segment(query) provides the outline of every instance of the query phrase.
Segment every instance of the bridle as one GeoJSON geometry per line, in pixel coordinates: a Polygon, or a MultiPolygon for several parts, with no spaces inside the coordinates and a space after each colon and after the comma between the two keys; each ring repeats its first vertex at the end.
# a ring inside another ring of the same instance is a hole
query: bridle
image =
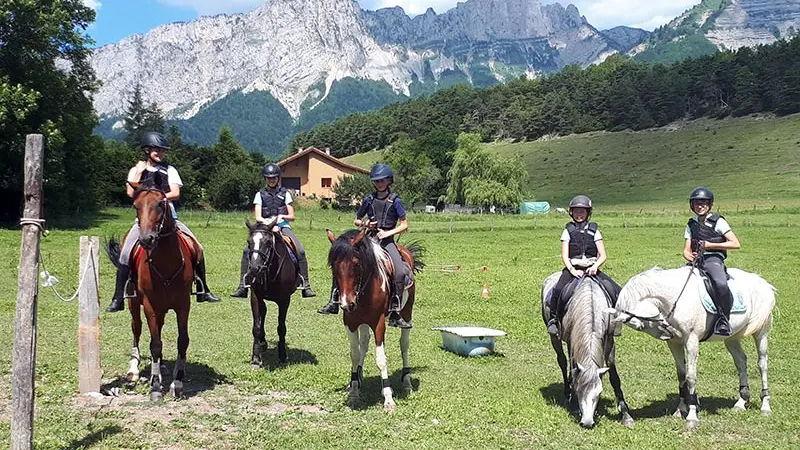
{"type": "MultiPolygon", "coordinates": [[[[263,249],[254,250],[251,245],[248,251],[248,269],[250,266],[253,255],[258,255],[264,260],[256,267],[256,271],[254,276],[254,280],[258,279],[266,268],[266,272],[268,275],[271,271],[273,256],[278,254],[276,250],[278,237],[276,235],[277,233],[267,230],[263,230],[265,235],[269,234],[272,244],[273,245],[265,245],[263,249]]],[[[267,278],[267,282],[273,282],[277,280],[285,261],[285,256],[281,256],[278,260],[277,270],[275,270],[272,278],[267,278]]]]}
{"type": "MultiPolygon", "coordinates": [[[[165,232],[163,230],[167,220],[167,215],[171,213],[169,209],[169,202],[164,192],[160,189],[145,189],[145,191],[153,191],[160,192],[165,195],[163,199],[159,201],[162,205],[162,214],[161,219],[156,229],[156,239],[152,249],[156,249],[160,238],[172,235],[177,232],[177,225],[173,222],[172,230],[165,232]]],[[[146,261],[151,272],[162,280],[163,285],[168,288],[183,271],[185,267],[185,257],[180,248],[180,242],[178,242],[179,250],[181,257],[181,263],[177,270],[169,277],[164,276],[156,267],[153,261],[151,254],[152,250],[145,248],[146,256],[146,261]]]]}

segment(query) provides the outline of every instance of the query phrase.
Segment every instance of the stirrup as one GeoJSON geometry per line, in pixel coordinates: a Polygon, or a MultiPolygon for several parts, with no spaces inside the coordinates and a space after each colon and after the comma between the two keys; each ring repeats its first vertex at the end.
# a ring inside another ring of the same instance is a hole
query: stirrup
{"type": "Polygon", "coordinates": [[[126,281],[123,291],[123,298],[137,298],[137,288],[135,283],[129,277],[126,281]]]}
{"type": "Polygon", "coordinates": [[[200,277],[195,274],[194,276],[194,280],[196,289],[196,292],[192,293],[192,295],[203,295],[209,292],[207,290],[205,285],[200,278],[200,277]]]}

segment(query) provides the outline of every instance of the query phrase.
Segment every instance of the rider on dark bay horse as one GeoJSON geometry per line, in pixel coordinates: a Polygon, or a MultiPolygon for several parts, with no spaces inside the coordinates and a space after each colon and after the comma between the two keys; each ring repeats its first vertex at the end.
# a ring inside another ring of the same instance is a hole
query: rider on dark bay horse
{"type": "Polygon", "coordinates": [[[573,220],[566,224],[561,236],[561,254],[564,267],[561,275],[553,289],[551,295],[550,312],[551,316],[548,322],[548,332],[552,335],[559,335],[559,315],[563,306],[562,291],[570,282],[586,275],[595,276],[611,299],[612,307],[615,303],[621,288],[614,280],[599,270],[600,266],[606,261],[607,256],[602,235],[598,229],[597,223],[589,222],[592,212],[592,202],[590,198],[584,195],[578,195],[571,200],[569,206],[569,213],[573,220]]]}
{"type": "MultiPolygon", "coordinates": [[[[133,198],[137,188],[150,179],[159,171],[162,175],[163,185],[159,186],[166,194],[172,215],[180,232],[189,237],[191,242],[200,245],[196,238],[186,225],[178,220],[176,211],[171,202],[180,198],[180,189],[183,184],[177,170],[173,166],[165,164],[162,153],[170,148],[163,134],[156,132],[145,132],[141,137],[140,147],[144,153],[146,160],[139,162],[128,172],[126,192],[129,197],[133,198]]],[[[120,264],[117,270],[115,289],[111,302],[106,311],[111,312],[124,310],[124,291],[125,285],[130,275],[129,261],[131,252],[140,235],[139,222],[135,222],[125,240],[119,259],[120,264]]],[[[210,291],[206,279],[205,260],[201,257],[196,266],[196,274],[199,279],[197,302],[217,302],[221,300],[210,291]]]]}
{"type": "MultiPolygon", "coordinates": [[[[294,243],[297,252],[296,256],[302,281],[302,297],[306,298],[315,296],[310,284],[308,270],[308,264],[304,248],[288,222],[295,221],[295,216],[292,197],[288,190],[281,185],[281,169],[277,164],[269,163],[263,167],[262,174],[265,179],[267,186],[256,193],[253,202],[256,223],[266,223],[268,218],[277,217],[277,224],[282,234],[290,237],[294,243]]],[[[248,268],[248,260],[249,250],[246,243],[242,256],[240,270],[240,283],[236,291],[231,294],[232,297],[246,298],[248,294],[248,289],[243,281],[248,268]]]]}
{"type": "MultiPolygon", "coordinates": [[[[392,261],[394,281],[394,288],[389,307],[389,325],[402,328],[411,328],[411,324],[402,318],[399,313],[401,306],[404,289],[410,279],[409,269],[403,260],[399,252],[393,236],[405,231],[408,226],[405,212],[398,194],[390,192],[390,186],[393,182],[393,171],[387,164],[376,164],[371,170],[370,177],[377,191],[365,197],[357,213],[354,222],[355,227],[370,226],[378,229],[376,237],[380,240],[380,244],[389,255],[392,261]],[[368,220],[362,221],[363,216],[368,216],[368,220]]],[[[334,284],[329,303],[317,311],[322,314],[338,314],[339,307],[336,297],[337,288],[334,284]]]]}

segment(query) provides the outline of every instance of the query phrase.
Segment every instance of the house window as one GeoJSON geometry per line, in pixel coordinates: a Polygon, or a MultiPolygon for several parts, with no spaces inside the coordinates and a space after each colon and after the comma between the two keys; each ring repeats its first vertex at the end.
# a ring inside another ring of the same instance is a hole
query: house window
{"type": "Polygon", "coordinates": [[[322,178],[321,181],[321,187],[324,188],[331,188],[332,180],[332,178],[322,178]]]}

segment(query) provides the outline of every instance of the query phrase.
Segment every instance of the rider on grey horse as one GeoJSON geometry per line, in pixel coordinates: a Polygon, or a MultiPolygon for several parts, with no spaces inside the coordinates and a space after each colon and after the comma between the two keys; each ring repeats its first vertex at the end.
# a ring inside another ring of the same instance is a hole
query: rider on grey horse
{"type": "Polygon", "coordinates": [[[698,187],[691,192],[689,200],[690,208],[697,215],[690,219],[685,229],[685,244],[683,252],[684,258],[691,262],[698,262],[697,266],[705,271],[709,278],[715,292],[711,296],[720,315],[715,327],[714,333],[724,336],[729,336],[731,332],[729,320],[733,302],[733,298],[729,289],[724,261],[727,257],[727,250],[740,249],[740,243],[727,221],[720,215],[711,213],[714,199],[713,191],[705,187],[698,187]]]}
{"type": "Polygon", "coordinates": [[[598,269],[607,259],[603,238],[596,223],[588,221],[592,213],[592,202],[590,198],[584,195],[578,195],[571,200],[569,206],[569,213],[573,220],[566,224],[561,236],[562,247],[561,254],[565,268],[552,291],[550,307],[550,318],[548,322],[548,332],[552,335],[559,335],[559,318],[563,308],[562,292],[569,283],[586,275],[594,276],[609,296],[613,305],[616,301],[621,288],[616,282],[598,269]]]}

